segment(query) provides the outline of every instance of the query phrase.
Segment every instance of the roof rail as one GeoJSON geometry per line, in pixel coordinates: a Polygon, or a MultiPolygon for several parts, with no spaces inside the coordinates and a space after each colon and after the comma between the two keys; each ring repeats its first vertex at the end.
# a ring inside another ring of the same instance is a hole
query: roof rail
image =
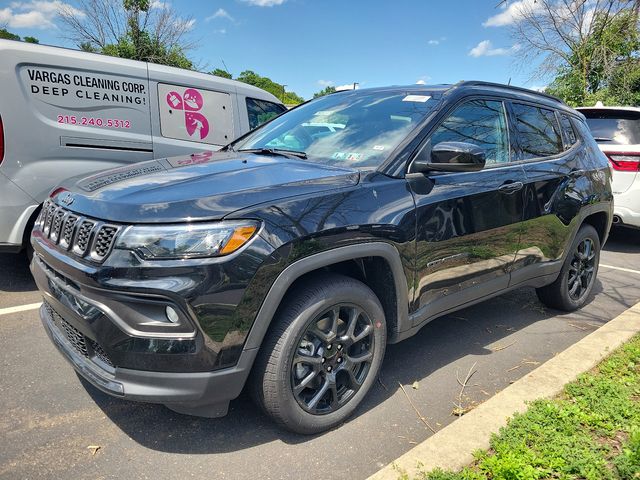
{"type": "Polygon", "coordinates": [[[553,95],[547,93],[516,86],[502,84],[493,82],[481,81],[460,81],[454,85],[453,84],[453,88],[464,86],[482,86],[495,87],[509,89],[528,93],[535,94],[549,98],[564,104],[563,100],[553,95]]]}

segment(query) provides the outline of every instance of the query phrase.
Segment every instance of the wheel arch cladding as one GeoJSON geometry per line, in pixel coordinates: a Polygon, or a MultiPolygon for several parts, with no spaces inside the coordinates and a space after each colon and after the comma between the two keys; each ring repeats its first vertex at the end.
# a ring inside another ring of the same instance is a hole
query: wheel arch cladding
{"type": "Polygon", "coordinates": [[[340,274],[360,280],[372,289],[383,306],[388,326],[388,338],[392,339],[396,333],[409,327],[408,308],[408,288],[399,253],[392,245],[382,242],[372,242],[345,246],[319,253],[300,259],[283,270],[274,282],[261,306],[249,333],[245,347],[245,351],[259,347],[275,315],[287,292],[298,282],[303,282],[305,277],[314,273],[327,271],[340,274]]]}
{"type": "Polygon", "coordinates": [[[598,234],[601,245],[604,245],[606,238],[608,228],[609,217],[605,211],[599,211],[601,212],[596,212],[589,215],[583,220],[582,224],[588,224],[594,227],[598,234]]]}

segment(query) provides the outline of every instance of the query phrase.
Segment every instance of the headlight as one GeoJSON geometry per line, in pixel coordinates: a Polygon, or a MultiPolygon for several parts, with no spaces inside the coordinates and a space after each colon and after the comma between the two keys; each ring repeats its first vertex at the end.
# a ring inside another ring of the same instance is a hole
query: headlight
{"type": "Polygon", "coordinates": [[[238,222],[220,222],[201,224],[132,226],[125,229],[120,236],[114,248],[129,250],[134,252],[144,259],[174,259],[197,258],[227,255],[237,250],[251,239],[260,226],[257,222],[247,221],[238,222]]]}

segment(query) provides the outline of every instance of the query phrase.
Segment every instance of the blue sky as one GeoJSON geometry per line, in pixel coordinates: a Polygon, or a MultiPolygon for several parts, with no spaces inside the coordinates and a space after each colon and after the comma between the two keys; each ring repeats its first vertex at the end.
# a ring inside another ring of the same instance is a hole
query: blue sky
{"type": "MultiPolygon", "coordinates": [[[[362,87],[397,84],[428,83],[452,83],[464,79],[486,80],[532,87],[544,86],[544,80],[531,79],[533,72],[518,65],[513,55],[519,48],[509,36],[509,25],[513,20],[512,12],[516,4],[533,0],[511,0],[508,6],[496,8],[497,0],[243,0],[165,0],[180,14],[191,16],[195,21],[191,35],[200,45],[191,55],[207,70],[222,66],[222,59],[234,76],[247,68],[269,77],[306,98],[327,85],[341,85],[358,81],[362,87]]],[[[10,1],[0,0],[0,23],[19,35],[34,35],[47,44],[71,46],[63,40],[55,11],[61,0],[10,1]]],[[[156,8],[162,8],[162,2],[155,0],[156,8]]],[[[64,0],[73,6],[74,0],[64,0]]]]}

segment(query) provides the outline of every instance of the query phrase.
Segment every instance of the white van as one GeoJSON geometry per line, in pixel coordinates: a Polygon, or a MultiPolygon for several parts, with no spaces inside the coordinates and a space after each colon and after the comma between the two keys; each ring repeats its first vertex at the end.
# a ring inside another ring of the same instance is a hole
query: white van
{"type": "Polygon", "coordinates": [[[194,152],[218,149],[286,109],[278,99],[269,93],[244,83],[186,70],[60,48],[4,40],[0,41],[0,251],[20,251],[28,242],[29,231],[41,205],[51,189],[69,177],[140,161],[194,152]]]}

